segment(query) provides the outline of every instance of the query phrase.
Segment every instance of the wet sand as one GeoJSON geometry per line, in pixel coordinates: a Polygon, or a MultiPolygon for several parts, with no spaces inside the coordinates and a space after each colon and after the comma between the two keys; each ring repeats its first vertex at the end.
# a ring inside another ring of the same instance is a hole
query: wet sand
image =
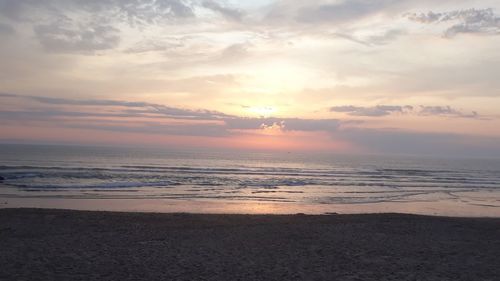
{"type": "Polygon", "coordinates": [[[500,280],[500,219],[482,218],[455,218],[394,214],[340,215],[216,215],[97,212],[40,209],[0,209],[0,280],[500,280]]]}

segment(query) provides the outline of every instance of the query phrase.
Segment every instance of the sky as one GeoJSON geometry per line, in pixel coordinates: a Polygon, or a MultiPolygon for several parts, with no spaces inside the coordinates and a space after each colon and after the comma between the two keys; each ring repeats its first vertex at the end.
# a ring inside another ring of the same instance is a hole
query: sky
{"type": "Polygon", "coordinates": [[[500,0],[444,0],[334,0],[304,1],[257,0],[251,1],[219,0],[0,0],[0,143],[52,143],[102,145],[133,145],[190,148],[294,151],[323,151],[345,153],[409,154],[500,158],[500,0]]]}

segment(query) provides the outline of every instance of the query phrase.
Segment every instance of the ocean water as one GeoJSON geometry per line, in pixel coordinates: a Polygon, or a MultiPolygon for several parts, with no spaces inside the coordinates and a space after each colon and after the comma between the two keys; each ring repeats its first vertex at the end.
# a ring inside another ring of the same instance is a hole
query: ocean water
{"type": "Polygon", "coordinates": [[[304,153],[259,153],[239,152],[179,151],[163,149],[31,145],[0,145],[0,176],[4,178],[0,183],[0,207],[36,207],[139,211],[245,213],[318,213],[399,212],[446,215],[477,216],[500,216],[500,160],[443,159],[418,157],[356,156],[304,153]]]}

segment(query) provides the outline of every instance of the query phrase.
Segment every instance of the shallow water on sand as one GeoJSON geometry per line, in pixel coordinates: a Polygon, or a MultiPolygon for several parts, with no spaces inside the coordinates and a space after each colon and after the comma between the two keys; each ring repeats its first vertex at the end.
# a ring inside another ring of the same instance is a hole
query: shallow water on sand
{"type": "Polygon", "coordinates": [[[44,207],[136,211],[165,211],[235,213],[292,213],[299,212],[314,213],[337,212],[346,213],[369,212],[404,212],[428,214],[471,216],[500,216],[500,160],[440,159],[413,157],[358,156],[293,153],[257,153],[190,151],[173,151],[153,149],[62,146],[0,145],[0,176],[4,178],[0,190],[0,207],[44,207]]]}

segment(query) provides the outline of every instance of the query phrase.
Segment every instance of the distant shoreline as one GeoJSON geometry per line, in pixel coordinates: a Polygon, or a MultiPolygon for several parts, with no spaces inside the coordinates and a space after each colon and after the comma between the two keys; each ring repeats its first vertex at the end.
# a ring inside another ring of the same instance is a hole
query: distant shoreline
{"type": "Polygon", "coordinates": [[[0,279],[13,280],[51,280],[55,279],[74,280],[316,280],[492,280],[500,276],[499,260],[500,244],[500,218],[466,218],[395,214],[317,215],[252,215],[118,212],[59,210],[50,209],[0,209],[0,246],[2,250],[0,279]]]}

